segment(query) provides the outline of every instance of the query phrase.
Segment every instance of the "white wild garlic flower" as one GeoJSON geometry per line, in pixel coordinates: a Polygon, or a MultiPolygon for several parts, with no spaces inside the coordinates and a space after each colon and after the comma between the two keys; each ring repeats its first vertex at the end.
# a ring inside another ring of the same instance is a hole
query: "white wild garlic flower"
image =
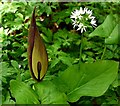
{"type": "Polygon", "coordinates": [[[92,27],[96,27],[97,26],[96,21],[94,16],[92,16],[92,10],[89,10],[89,9],[85,7],[85,8],[80,7],[80,8],[78,11],[77,9],[72,12],[71,11],[71,16],[70,17],[72,21],[73,28],[77,28],[77,32],[78,30],[82,30],[81,31],[82,34],[85,30],[86,33],[87,26],[88,27],[92,25],[92,27]]]}

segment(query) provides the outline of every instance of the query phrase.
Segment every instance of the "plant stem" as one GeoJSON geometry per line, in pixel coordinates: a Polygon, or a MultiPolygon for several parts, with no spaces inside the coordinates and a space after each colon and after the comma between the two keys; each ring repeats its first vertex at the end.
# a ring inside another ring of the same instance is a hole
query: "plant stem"
{"type": "Polygon", "coordinates": [[[104,47],[103,53],[101,57],[101,60],[103,60],[104,55],[106,51],[106,44],[104,47]]]}
{"type": "Polygon", "coordinates": [[[82,33],[81,38],[80,49],[79,62],[80,64],[82,61],[82,55],[83,43],[83,35],[82,33]]]}

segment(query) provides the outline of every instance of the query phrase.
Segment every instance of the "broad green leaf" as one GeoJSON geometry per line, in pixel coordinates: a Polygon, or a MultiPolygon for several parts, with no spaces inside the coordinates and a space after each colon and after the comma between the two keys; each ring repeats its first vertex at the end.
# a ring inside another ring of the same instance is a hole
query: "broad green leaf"
{"type": "Polygon", "coordinates": [[[80,68],[78,64],[71,66],[64,72],[60,75],[56,81],[53,81],[58,87],[60,90],[66,92],[68,99],[69,102],[75,102],[82,96],[93,96],[95,97],[103,95],[105,93],[109,86],[115,79],[117,75],[118,69],[118,64],[117,62],[104,60],[105,61],[98,61],[94,63],[85,63],[80,65],[80,68]],[[58,82],[59,84],[56,83],[58,82]],[[59,83],[60,82],[62,83],[59,83]],[[64,87],[65,86],[67,87],[64,87]]]}
{"type": "Polygon", "coordinates": [[[17,104],[39,104],[38,98],[33,90],[28,86],[24,83],[16,80],[11,80],[10,83],[10,89],[13,97],[15,97],[16,103],[17,104]]]}
{"type": "Polygon", "coordinates": [[[41,104],[67,104],[67,99],[65,93],[63,93],[59,91],[57,86],[55,86],[52,82],[48,81],[45,81],[38,83],[35,85],[35,89],[37,93],[39,96],[39,98],[41,102],[41,104]]]}
{"type": "Polygon", "coordinates": [[[104,37],[108,37],[113,29],[114,29],[115,25],[115,21],[113,15],[111,14],[109,15],[108,15],[103,23],[104,24],[102,24],[95,29],[90,35],[89,33],[89,37],[97,36],[104,37]]]}
{"type": "Polygon", "coordinates": [[[100,36],[101,37],[105,37],[105,43],[108,44],[118,44],[118,15],[114,14],[116,15],[110,14],[106,17],[106,18],[104,22],[99,26],[91,33],[90,32],[89,37],[100,36]]]}
{"type": "Polygon", "coordinates": [[[108,38],[105,39],[105,43],[108,44],[116,44],[120,43],[120,36],[118,32],[118,27],[119,29],[118,25],[118,23],[108,38]]]}

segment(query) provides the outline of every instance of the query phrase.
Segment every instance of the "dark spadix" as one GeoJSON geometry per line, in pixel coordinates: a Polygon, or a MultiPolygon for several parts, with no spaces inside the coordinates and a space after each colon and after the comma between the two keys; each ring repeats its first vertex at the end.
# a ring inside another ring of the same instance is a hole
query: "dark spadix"
{"type": "Polygon", "coordinates": [[[48,64],[48,58],[45,46],[40,35],[36,25],[35,12],[36,7],[35,6],[32,16],[31,23],[29,28],[28,41],[28,58],[29,68],[31,72],[32,77],[37,81],[41,81],[45,75],[47,70],[48,64]]]}

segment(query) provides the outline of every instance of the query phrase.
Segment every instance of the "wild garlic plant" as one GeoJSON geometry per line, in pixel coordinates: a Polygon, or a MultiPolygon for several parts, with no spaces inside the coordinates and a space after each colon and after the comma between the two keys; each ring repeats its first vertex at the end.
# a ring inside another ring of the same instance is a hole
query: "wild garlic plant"
{"type": "Polygon", "coordinates": [[[72,23],[74,29],[81,32],[81,37],[80,52],[80,59],[79,60],[81,64],[81,60],[82,56],[81,58],[82,54],[82,45],[83,41],[82,43],[83,35],[83,33],[87,31],[87,29],[92,27],[96,28],[97,24],[96,23],[95,15],[94,17],[93,14],[92,10],[89,9],[85,7],[85,8],[80,7],[80,9],[77,9],[72,12],[71,11],[71,16],[70,16],[72,23]]]}

